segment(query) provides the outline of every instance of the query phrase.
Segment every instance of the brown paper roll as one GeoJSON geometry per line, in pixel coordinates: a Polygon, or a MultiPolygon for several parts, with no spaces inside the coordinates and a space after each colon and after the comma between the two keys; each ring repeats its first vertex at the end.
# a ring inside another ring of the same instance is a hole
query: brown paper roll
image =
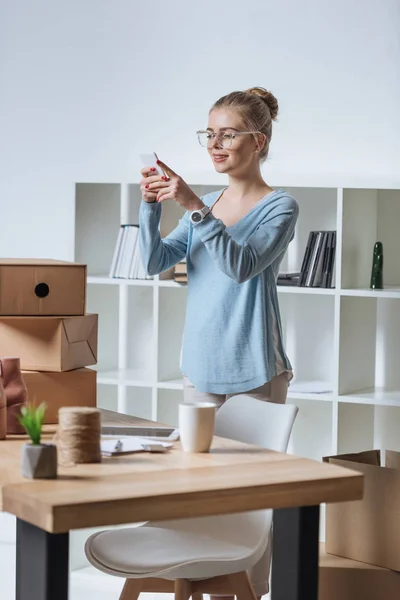
{"type": "Polygon", "coordinates": [[[100,448],[101,430],[101,423],[100,412],[98,408],[78,407],[61,407],[59,411],[59,424],[57,436],[57,441],[60,464],[69,465],[80,463],[92,463],[101,462],[101,452],[100,448]]]}

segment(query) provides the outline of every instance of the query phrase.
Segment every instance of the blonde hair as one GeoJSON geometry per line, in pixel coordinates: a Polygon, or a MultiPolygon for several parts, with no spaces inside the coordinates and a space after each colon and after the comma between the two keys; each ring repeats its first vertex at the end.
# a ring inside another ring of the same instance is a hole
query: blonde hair
{"type": "Polygon", "coordinates": [[[272,135],[272,121],[275,120],[278,114],[278,101],[272,93],[261,87],[255,87],[242,91],[234,91],[222,97],[214,103],[210,111],[222,108],[233,108],[239,112],[243,120],[246,127],[251,131],[259,131],[266,136],[266,141],[260,153],[260,161],[264,160],[268,157],[269,146],[272,135]]]}

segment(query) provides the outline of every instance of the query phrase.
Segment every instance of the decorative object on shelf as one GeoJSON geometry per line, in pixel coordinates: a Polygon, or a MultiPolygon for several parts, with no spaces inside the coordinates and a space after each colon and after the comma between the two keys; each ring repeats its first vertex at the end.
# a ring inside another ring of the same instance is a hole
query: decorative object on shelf
{"type": "Polygon", "coordinates": [[[55,444],[45,444],[41,443],[42,428],[46,409],[46,405],[42,403],[37,407],[31,404],[24,405],[21,410],[21,414],[18,418],[20,423],[30,438],[31,443],[25,444],[22,449],[22,474],[25,478],[36,479],[55,479],[57,476],[57,448],[55,444]]]}
{"type": "Polygon", "coordinates": [[[6,438],[7,430],[7,402],[5,392],[0,377],[0,440],[4,440],[6,438]]]}
{"type": "Polygon", "coordinates": [[[120,227],[109,273],[109,278],[138,279],[153,279],[146,274],[140,255],[139,236],[139,226],[132,224],[123,224],[120,227]]]}
{"type": "Polygon", "coordinates": [[[331,288],[333,279],[336,245],[336,231],[310,231],[307,244],[302,264],[298,285],[302,287],[312,287],[331,288]]]}
{"type": "Polygon", "coordinates": [[[7,434],[20,434],[24,433],[24,428],[20,425],[18,417],[21,415],[21,409],[26,404],[28,399],[27,388],[21,373],[20,358],[16,357],[0,357],[0,377],[6,398],[7,408],[7,434]]]}
{"type": "Polygon", "coordinates": [[[372,270],[371,274],[370,287],[372,289],[383,289],[383,246],[382,242],[378,241],[374,244],[373,257],[372,270]]]}
{"type": "Polygon", "coordinates": [[[298,272],[279,272],[277,280],[277,285],[280,286],[298,286],[299,284],[300,273],[298,272]]]}
{"type": "Polygon", "coordinates": [[[186,259],[184,259],[178,263],[174,268],[174,281],[178,283],[182,283],[183,284],[188,282],[187,267],[186,259]]]}
{"type": "Polygon", "coordinates": [[[101,430],[101,423],[100,412],[97,408],[79,407],[62,407],[59,411],[59,426],[56,438],[57,438],[58,450],[61,464],[68,466],[74,465],[78,463],[94,463],[101,462],[101,450],[100,446],[101,430]]]}

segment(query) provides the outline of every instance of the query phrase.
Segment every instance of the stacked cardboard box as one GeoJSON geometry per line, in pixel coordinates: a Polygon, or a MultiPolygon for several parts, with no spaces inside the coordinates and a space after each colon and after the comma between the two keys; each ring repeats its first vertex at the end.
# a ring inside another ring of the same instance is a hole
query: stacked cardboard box
{"type": "Polygon", "coordinates": [[[364,476],[364,493],[363,500],[326,505],[326,546],[325,571],[330,570],[330,575],[325,574],[326,581],[336,581],[335,593],[325,585],[326,592],[323,597],[320,585],[320,600],[345,600],[354,598],[394,600],[400,598],[400,520],[399,516],[400,498],[400,453],[387,450],[384,464],[379,450],[370,450],[355,454],[347,454],[324,458],[325,461],[362,472],[364,476]],[[344,557],[341,561],[334,557],[344,557]]]}
{"type": "Polygon", "coordinates": [[[47,402],[46,423],[58,422],[58,409],[62,406],[96,406],[96,371],[86,367],[97,364],[98,314],[86,314],[86,265],[77,263],[45,259],[0,259],[0,356],[15,356],[20,358],[22,374],[28,389],[28,399],[34,403],[47,402]]]}
{"type": "Polygon", "coordinates": [[[322,543],[320,547],[319,570],[319,600],[398,600],[400,596],[400,574],[394,571],[380,567],[326,553],[325,547],[322,543]]]}

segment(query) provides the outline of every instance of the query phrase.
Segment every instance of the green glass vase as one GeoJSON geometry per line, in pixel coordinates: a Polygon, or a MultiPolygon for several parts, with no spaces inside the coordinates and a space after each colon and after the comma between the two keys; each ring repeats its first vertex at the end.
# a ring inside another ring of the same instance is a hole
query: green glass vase
{"type": "Polygon", "coordinates": [[[383,289],[383,247],[382,243],[378,241],[374,246],[373,257],[372,270],[370,284],[370,289],[383,289]]]}

